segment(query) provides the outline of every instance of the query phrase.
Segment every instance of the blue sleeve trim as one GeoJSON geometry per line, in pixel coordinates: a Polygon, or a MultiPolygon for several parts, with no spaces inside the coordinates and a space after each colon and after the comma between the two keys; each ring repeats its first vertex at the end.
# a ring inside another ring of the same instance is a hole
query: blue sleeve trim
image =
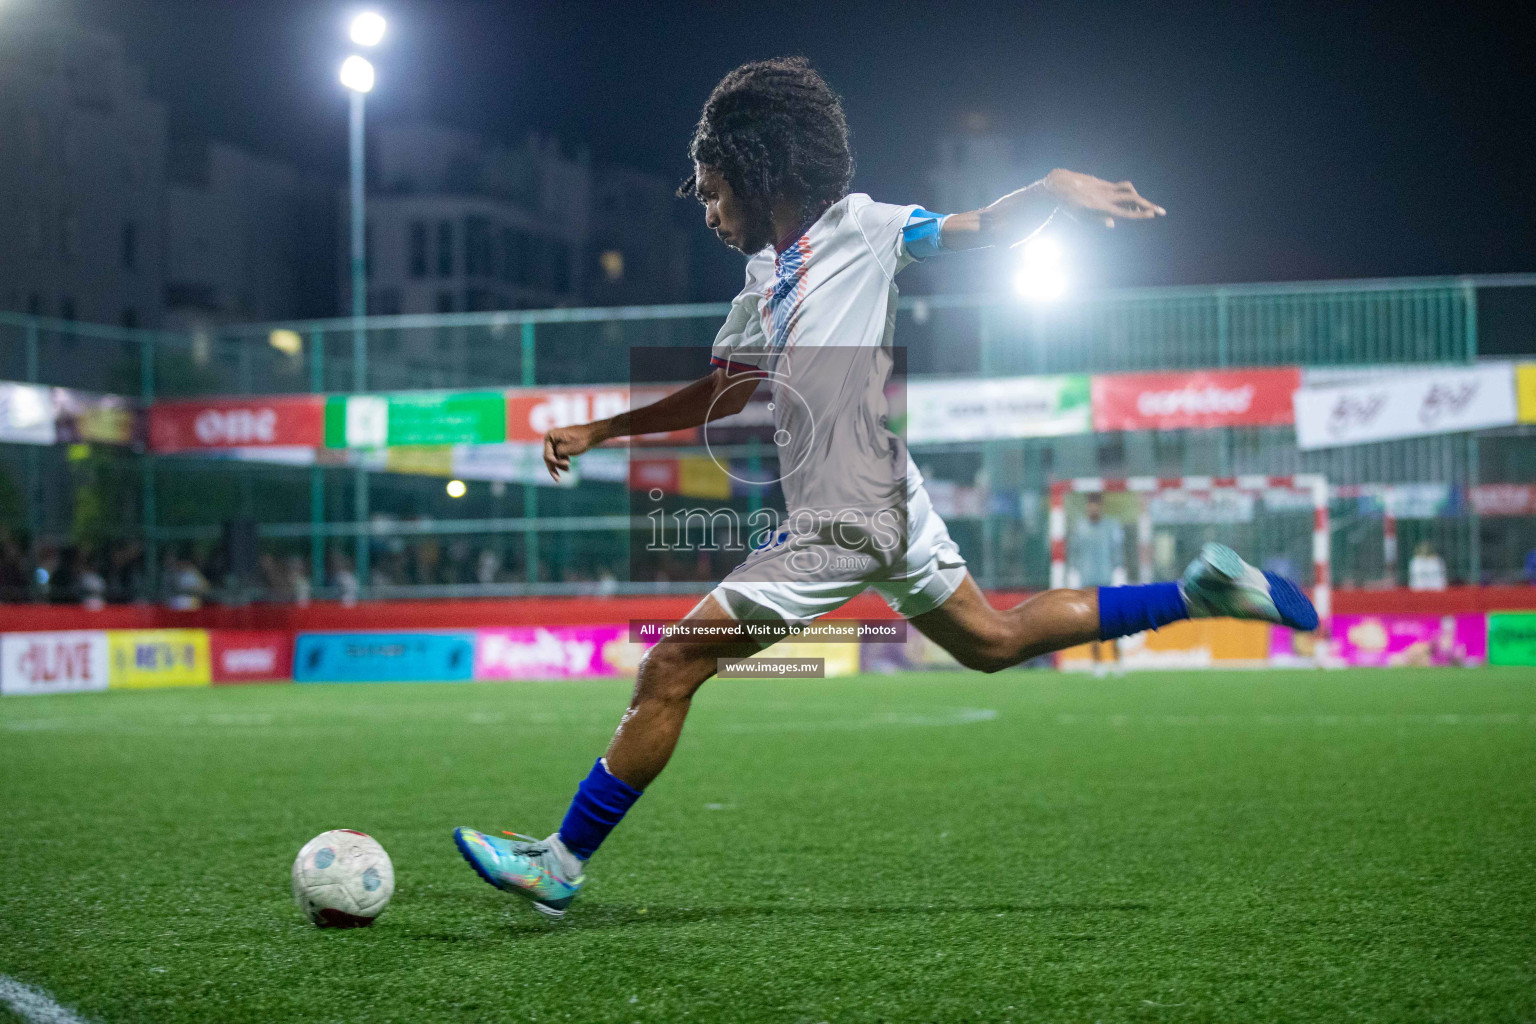
{"type": "Polygon", "coordinates": [[[940,215],[919,207],[911,213],[903,230],[903,245],[908,255],[914,260],[922,261],[947,251],[942,244],[942,225],[948,215],[940,215]]]}

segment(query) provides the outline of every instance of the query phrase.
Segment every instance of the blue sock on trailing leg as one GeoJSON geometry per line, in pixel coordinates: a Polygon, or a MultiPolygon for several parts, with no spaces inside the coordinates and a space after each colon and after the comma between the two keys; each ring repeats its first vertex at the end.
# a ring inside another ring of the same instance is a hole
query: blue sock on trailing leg
{"type": "Polygon", "coordinates": [[[1099,621],[1099,640],[1109,640],[1152,629],[1190,617],[1186,603],[1177,583],[1176,582],[1098,588],[1099,621]]]}
{"type": "Polygon", "coordinates": [[[599,758],[590,773],[581,783],[559,829],[560,840],[570,851],[584,861],[591,856],[643,793],[609,773],[604,758],[599,758]]]}

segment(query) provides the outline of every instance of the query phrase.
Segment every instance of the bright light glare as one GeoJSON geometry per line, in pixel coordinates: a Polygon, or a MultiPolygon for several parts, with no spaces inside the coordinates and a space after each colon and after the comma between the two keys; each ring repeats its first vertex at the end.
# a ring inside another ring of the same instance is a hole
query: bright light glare
{"type": "Polygon", "coordinates": [[[446,486],[446,491],[449,496],[453,498],[461,498],[466,494],[467,490],[466,484],[461,480],[455,479],[449,481],[446,486]]]}
{"type": "Polygon", "coordinates": [[[357,45],[370,47],[380,44],[386,29],[386,20],[375,11],[365,11],[357,15],[351,22],[349,33],[351,40],[357,45]]]}
{"type": "Polygon", "coordinates": [[[1062,249],[1056,240],[1046,235],[1031,240],[1023,246],[1021,265],[1014,280],[1016,289],[1021,296],[1036,301],[1052,301],[1060,298],[1068,290],[1062,249]]]}
{"type": "Polygon", "coordinates": [[[346,58],[340,69],[340,79],[343,85],[354,92],[366,93],[372,90],[375,82],[375,73],[372,64],[361,56],[353,55],[346,58]]]}

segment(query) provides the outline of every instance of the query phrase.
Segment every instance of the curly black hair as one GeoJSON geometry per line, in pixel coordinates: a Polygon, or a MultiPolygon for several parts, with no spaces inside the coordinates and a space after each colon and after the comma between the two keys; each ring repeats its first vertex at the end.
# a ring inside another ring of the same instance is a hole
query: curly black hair
{"type": "MultiPolygon", "coordinates": [[[[846,195],[854,172],[847,125],[840,98],[802,56],[745,63],[724,77],[707,99],[689,147],[689,158],[718,170],[745,205],[766,226],[773,203],[785,198],[797,205],[808,220],[846,195]]],[[[697,197],[697,179],[693,174],[678,188],[679,197],[697,197]]]]}

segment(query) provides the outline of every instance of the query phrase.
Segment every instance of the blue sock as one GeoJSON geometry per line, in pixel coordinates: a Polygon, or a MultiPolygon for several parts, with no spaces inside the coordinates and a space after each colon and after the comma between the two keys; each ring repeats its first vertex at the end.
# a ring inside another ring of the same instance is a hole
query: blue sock
{"type": "Polygon", "coordinates": [[[567,849],[584,860],[589,858],[642,794],[610,773],[603,758],[599,758],[590,773],[581,783],[559,829],[560,839],[567,849]]]}
{"type": "Polygon", "coordinates": [[[1099,620],[1099,640],[1109,640],[1160,627],[1169,623],[1189,618],[1188,608],[1176,582],[1098,588],[1099,620]]]}

